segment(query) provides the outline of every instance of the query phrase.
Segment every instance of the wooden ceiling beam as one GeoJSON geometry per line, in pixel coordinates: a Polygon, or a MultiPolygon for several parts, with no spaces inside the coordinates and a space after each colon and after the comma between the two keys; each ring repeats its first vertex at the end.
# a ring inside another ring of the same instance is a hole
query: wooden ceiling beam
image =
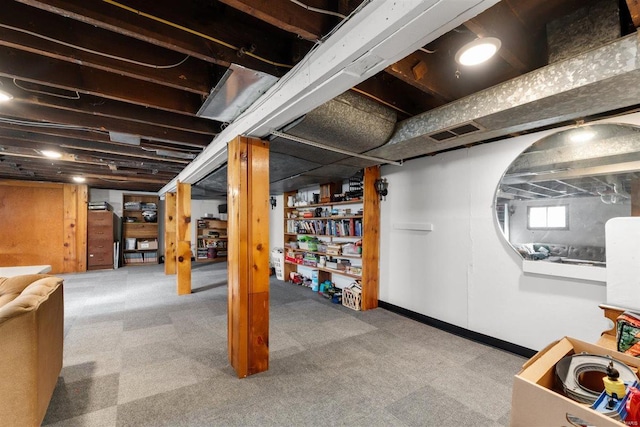
{"type": "Polygon", "coordinates": [[[220,14],[201,12],[194,8],[208,6],[203,2],[127,1],[128,10],[122,7],[122,3],[112,1],[108,2],[98,0],[87,3],[68,0],[16,0],[22,3],[127,36],[131,37],[226,67],[233,63],[281,77],[290,67],[291,51],[282,48],[289,44],[294,36],[287,37],[285,33],[279,34],[270,33],[268,38],[258,25],[244,24],[236,19],[228,19],[220,14]],[[255,45],[254,54],[265,59],[261,60],[243,53],[241,49],[250,50],[255,45]],[[159,19],[151,18],[143,14],[147,14],[159,19]]]}
{"type": "Polygon", "coordinates": [[[640,27],[640,0],[626,0],[626,3],[631,16],[632,20],[633,23],[636,28],[640,27]]]}
{"type": "Polygon", "coordinates": [[[175,176],[183,168],[179,167],[172,167],[158,163],[133,161],[122,156],[96,156],[88,154],[74,154],[66,151],[61,158],[54,161],[45,158],[37,152],[38,146],[37,144],[21,142],[21,145],[12,144],[4,138],[0,136],[0,145],[3,147],[2,156],[31,159],[39,161],[50,162],[60,165],[67,163],[71,163],[75,166],[83,165],[83,167],[90,166],[90,168],[85,171],[96,172],[96,167],[111,171],[117,176],[117,171],[123,168],[129,170],[134,169],[144,171],[151,175],[163,175],[168,178],[175,176]]]}
{"type": "Polygon", "coordinates": [[[211,142],[211,136],[204,134],[199,134],[167,128],[161,128],[157,126],[105,117],[101,117],[90,114],[66,111],[37,105],[24,105],[16,102],[4,104],[0,112],[0,117],[15,118],[36,122],[45,122],[54,124],[71,125],[80,127],[86,130],[121,132],[140,136],[145,139],[168,141],[187,147],[203,148],[211,142]]]}
{"type": "Polygon", "coordinates": [[[37,171],[37,173],[27,170],[21,165],[17,165],[12,161],[0,158],[0,179],[7,179],[25,181],[59,182],[64,183],[72,183],[72,177],[76,175],[83,175],[87,180],[85,184],[93,188],[100,188],[116,190],[135,191],[142,191],[155,192],[162,188],[162,184],[157,178],[149,179],[142,179],[138,177],[123,176],[115,177],[107,174],[99,175],[92,174],[89,176],[83,173],[76,173],[72,171],[67,172],[49,169],[40,169],[43,165],[28,165],[28,167],[37,171]]]}
{"type": "Polygon", "coordinates": [[[83,95],[78,99],[68,99],[31,93],[14,86],[10,79],[0,77],[0,82],[5,90],[10,91],[14,97],[13,102],[32,105],[54,108],[67,111],[88,113],[97,116],[117,119],[194,133],[207,135],[212,138],[219,132],[221,124],[217,121],[152,109],[119,101],[101,98],[90,95],[83,95]]]}
{"type": "Polygon", "coordinates": [[[437,99],[442,104],[450,102],[456,99],[455,95],[452,91],[448,82],[455,80],[455,76],[445,75],[446,71],[441,62],[436,58],[425,52],[416,51],[403,59],[387,67],[385,71],[395,77],[418,89],[431,95],[437,99]]]}
{"type": "Polygon", "coordinates": [[[19,84],[24,87],[30,86],[26,83],[32,83],[44,86],[43,92],[57,92],[46,88],[54,88],[70,92],[63,96],[75,96],[74,91],[84,94],[88,94],[181,114],[195,115],[202,104],[200,96],[180,90],[135,79],[54,59],[44,58],[36,54],[6,47],[0,47],[0,76],[17,79],[19,84]]]}
{"type": "Polygon", "coordinates": [[[177,168],[179,172],[190,160],[175,158],[169,158],[155,154],[151,151],[146,150],[140,146],[132,146],[124,144],[114,143],[95,143],[86,141],[66,139],[49,135],[45,135],[29,132],[22,132],[6,129],[0,129],[0,146],[4,147],[19,146],[16,144],[35,150],[42,150],[48,148],[56,148],[62,151],[70,153],[86,153],[95,154],[112,159],[123,159],[130,162],[137,161],[141,163],[162,165],[165,164],[173,170],[177,168]]]}
{"type": "Polygon", "coordinates": [[[396,111],[399,120],[413,116],[441,105],[435,98],[425,93],[424,96],[415,97],[415,90],[412,86],[388,73],[383,72],[375,75],[354,87],[353,90],[396,111]]]}
{"type": "Polygon", "coordinates": [[[77,21],[72,20],[15,2],[10,2],[0,16],[0,45],[28,51],[40,55],[90,67],[153,83],[188,91],[204,96],[208,95],[215,82],[212,81],[211,65],[195,58],[187,58],[186,54],[179,53],[77,21]],[[81,50],[74,46],[102,53],[102,55],[81,50]],[[50,39],[59,40],[67,44],[56,43],[50,39]]]}
{"type": "Polygon", "coordinates": [[[127,179],[136,180],[139,182],[158,183],[165,182],[176,174],[172,173],[154,173],[150,170],[146,171],[142,169],[113,171],[106,165],[87,164],[82,162],[62,162],[58,160],[53,161],[45,159],[16,155],[2,154],[3,161],[0,165],[20,171],[32,170],[31,175],[35,177],[42,177],[48,175],[65,175],[70,177],[74,175],[107,177],[114,180],[123,180],[127,179]]]}
{"type": "MultiPolygon", "coordinates": [[[[316,40],[329,33],[333,26],[339,22],[340,18],[316,12],[310,11],[288,0],[220,0],[220,2],[246,13],[285,31],[296,34],[302,38],[309,40],[316,40]]],[[[309,0],[305,0],[306,5],[326,10],[331,10],[330,2],[325,0],[315,1],[309,0]]]]}
{"type": "Polygon", "coordinates": [[[95,142],[99,144],[106,143],[112,143],[108,134],[106,131],[88,130],[67,129],[51,127],[40,127],[32,125],[22,124],[18,124],[2,121],[0,118],[0,132],[11,131],[24,132],[41,135],[44,137],[50,136],[56,138],[62,138],[66,140],[74,140],[91,142],[95,142]]]}
{"type": "MultiPolygon", "coordinates": [[[[475,77],[471,79],[465,78],[466,83],[456,78],[456,65],[454,61],[454,54],[464,43],[472,40],[471,35],[451,33],[434,42],[435,53],[430,54],[419,50],[390,66],[385,71],[424,92],[433,96],[441,104],[447,103],[489,86],[496,81],[495,76],[475,77]],[[470,86],[468,80],[474,80],[470,86]]],[[[463,24],[472,33],[480,37],[498,37],[503,42],[499,54],[506,63],[517,70],[516,75],[528,72],[540,66],[546,61],[545,50],[540,48],[539,36],[526,29],[508,2],[500,2],[463,24]]],[[[468,76],[469,70],[460,68],[460,72],[468,76]]],[[[505,70],[500,70],[501,77],[505,70]]]]}

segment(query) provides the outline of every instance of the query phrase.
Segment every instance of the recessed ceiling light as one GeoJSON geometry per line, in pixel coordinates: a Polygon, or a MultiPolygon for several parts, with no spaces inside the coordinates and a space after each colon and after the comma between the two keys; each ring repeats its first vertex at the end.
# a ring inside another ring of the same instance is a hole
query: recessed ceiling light
{"type": "Polygon", "coordinates": [[[484,62],[491,58],[499,49],[501,45],[501,41],[497,38],[493,37],[488,37],[484,38],[478,38],[465,45],[455,54],[455,61],[462,65],[469,66],[476,65],[484,62]]]}
{"type": "Polygon", "coordinates": [[[62,156],[62,154],[56,151],[48,150],[43,150],[41,151],[42,155],[43,155],[49,158],[55,159],[63,157],[62,156]]]}
{"type": "Polygon", "coordinates": [[[13,96],[9,93],[3,90],[0,90],[0,102],[5,102],[10,100],[13,99],[13,96]]]}
{"type": "Polygon", "coordinates": [[[73,179],[73,181],[78,183],[82,183],[86,181],[86,178],[81,176],[74,176],[73,179]]]}

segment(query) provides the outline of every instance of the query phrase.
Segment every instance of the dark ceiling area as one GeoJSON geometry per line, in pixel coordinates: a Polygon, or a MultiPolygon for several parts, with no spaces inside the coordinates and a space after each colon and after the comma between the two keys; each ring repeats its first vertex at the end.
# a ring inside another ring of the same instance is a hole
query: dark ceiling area
{"type": "MultiPolygon", "coordinates": [[[[365,0],[194,0],[176,1],[109,0],[82,2],[67,0],[13,0],[4,2],[0,22],[0,89],[13,95],[13,100],[0,104],[0,178],[35,181],[70,182],[73,176],[83,176],[89,187],[157,192],[195,159],[228,124],[198,114],[212,92],[224,80],[232,64],[281,78],[350,15],[368,6],[365,0]],[[41,152],[54,149],[63,153],[60,159],[48,159],[41,152]]],[[[552,36],[563,33],[592,31],[578,22],[583,15],[610,15],[616,22],[615,34],[604,43],[636,32],[640,17],[638,1],[528,0],[503,0],[327,103],[300,117],[284,130],[291,135],[358,153],[370,153],[395,161],[441,152],[454,147],[440,141],[427,150],[389,143],[410,120],[530,73],[575,53],[559,50],[552,36]],[[502,39],[502,46],[496,57],[472,70],[458,66],[453,57],[461,46],[479,36],[502,39]]],[[[276,136],[271,141],[271,192],[282,192],[292,187],[346,178],[373,161],[302,145],[276,136]]],[[[223,197],[227,185],[224,165],[194,187],[194,196],[223,197]]],[[[470,143],[484,142],[495,135],[489,134],[470,143]]],[[[467,124],[449,128],[467,132],[467,124]]]]}

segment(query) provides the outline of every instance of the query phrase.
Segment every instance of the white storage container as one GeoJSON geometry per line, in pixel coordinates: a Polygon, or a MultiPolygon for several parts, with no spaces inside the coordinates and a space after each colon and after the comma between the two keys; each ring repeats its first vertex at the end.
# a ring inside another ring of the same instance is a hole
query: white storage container
{"type": "Polygon", "coordinates": [[[271,255],[272,257],[272,263],[274,267],[277,280],[284,280],[284,253],[282,248],[277,248],[272,251],[271,255]]]}

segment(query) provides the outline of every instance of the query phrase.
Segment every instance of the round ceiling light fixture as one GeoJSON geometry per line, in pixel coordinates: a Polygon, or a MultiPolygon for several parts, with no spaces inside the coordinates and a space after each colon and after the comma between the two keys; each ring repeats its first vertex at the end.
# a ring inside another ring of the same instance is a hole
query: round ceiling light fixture
{"type": "Polygon", "coordinates": [[[477,65],[486,61],[492,57],[501,47],[501,43],[500,39],[493,37],[487,37],[485,38],[478,38],[460,48],[455,56],[455,60],[460,64],[466,66],[470,66],[477,65]]]}
{"type": "Polygon", "coordinates": [[[81,176],[75,176],[72,178],[74,182],[79,183],[84,183],[86,180],[86,178],[81,176]]]}
{"type": "Polygon", "coordinates": [[[42,150],[41,153],[43,155],[46,157],[53,159],[57,159],[62,157],[62,154],[56,151],[50,150],[42,150]]]}

